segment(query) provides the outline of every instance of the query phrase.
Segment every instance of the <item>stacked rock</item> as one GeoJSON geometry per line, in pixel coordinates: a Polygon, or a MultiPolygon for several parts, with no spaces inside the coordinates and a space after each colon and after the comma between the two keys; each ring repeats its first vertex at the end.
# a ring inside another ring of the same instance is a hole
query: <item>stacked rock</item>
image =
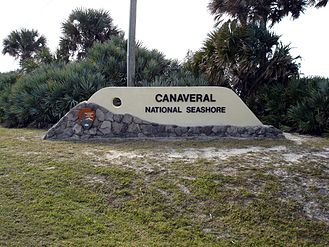
{"type": "Polygon", "coordinates": [[[148,122],[128,114],[115,114],[96,104],[87,102],[82,102],[72,109],[56,124],[45,134],[44,139],[75,140],[101,139],[122,138],[143,138],[162,137],[166,138],[171,137],[177,138],[182,137],[218,137],[258,139],[261,138],[284,138],[282,131],[270,126],[243,127],[229,126],[214,126],[192,127],[184,127],[172,125],[164,125],[148,122]],[[91,125],[87,128],[83,125],[83,121],[80,116],[83,109],[91,109],[95,116],[90,117],[93,121],[91,125]]]}

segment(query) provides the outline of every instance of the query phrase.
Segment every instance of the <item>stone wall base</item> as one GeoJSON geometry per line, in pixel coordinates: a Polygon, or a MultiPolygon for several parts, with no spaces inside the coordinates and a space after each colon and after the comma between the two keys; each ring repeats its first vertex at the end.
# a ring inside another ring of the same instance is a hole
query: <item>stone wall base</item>
{"type": "Polygon", "coordinates": [[[162,125],[145,121],[131,115],[127,114],[122,115],[113,113],[102,107],[96,104],[86,102],[82,102],[72,109],[56,124],[45,134],[44,139],[73,140],[103,139],[124,138],[163,138],[174,137],[172,138],[205,137],[234,138],[256,139],[271,138],[271,139],[284,138],[282,131],[270,126],[243,127],[229,126],[216,126],[194,127],[183,127],[171,125],[162,125]],[[96,114],[95,119],[91,128],[87,130],[83,128],[80,120],[78,114],[82,108],[91,108],[96,114]]]}

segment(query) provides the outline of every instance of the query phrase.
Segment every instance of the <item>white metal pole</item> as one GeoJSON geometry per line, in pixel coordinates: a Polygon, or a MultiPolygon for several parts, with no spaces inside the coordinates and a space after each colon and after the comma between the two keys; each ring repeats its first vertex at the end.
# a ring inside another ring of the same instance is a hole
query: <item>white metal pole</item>
{"type": "Polygon", "coordinates": [[[136,32],[136,20],[137,4],[137,0],[131,0],[130,3],[130,12],[129,33],[128,39],[127,56],[127,87],[131,87],[135,86],[135,82],[136,52],[136,44],[135,40],[136,32]]]}

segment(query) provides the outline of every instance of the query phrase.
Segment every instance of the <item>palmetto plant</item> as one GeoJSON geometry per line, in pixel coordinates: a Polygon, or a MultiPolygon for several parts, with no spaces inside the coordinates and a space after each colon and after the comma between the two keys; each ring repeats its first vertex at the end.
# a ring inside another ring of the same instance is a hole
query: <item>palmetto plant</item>
{"type": "MultiPolygon", "coordinates": [[[[87,57],[81,61],[75,61],[67,64],[63,63],[43,65],[29,73],[24,75],[13,85],[8,90],[5,94],[0,95],[0,115],[3,108],[3,120],[7,125],[16,126],[32,126],[43,127],[56,122],[74,106],[80,102],[88,99],[94,93],[100,89],[107,86],[125,86],[126,74],[126,47],[127,43],[123,36],[117,36],[109,41],[102,43],[96,43],[92,48],[88,50],[87,57]]],[[[162,75],[170,75],[174,66],[174,62],[165,58],[163,54],[155,50],[151,51],[139,45],[137,49],[139,56],[137,63],[137,76],[139,85],[146,81],[148,85],[162,75]]]]}
{"type": "Polygon", "coordinates": [[[96,71],[93,65],[85,63],[73,63],[68,65],[58,64],[44,65],[19,79],[11,88],[6,97],[0,96],[1,107],[4,109],[4,120],[7,125],[16,126],[28,126],[43,127],[56,122],[74,106],[80,102],[88,99],[94,93],[101,88],[105,87],[107,84],[104,78],[100,73],[96,71]]]}
{"type": "Polygon", "coordinates": [[[103,10],[87,9],[78,8],[78,9],[73,10],[69,17],[62,25],[62,30],[63,36],[60,41],[60,49],[57,54],[67,59],[70,57],[76,57],[79,59],[85,57],[87,49],[91,47],[96,42],[102,43],[109,40],[114,36],[120,35],[121,31],[113,24],[113,20],[110,15],[108,11],[103,10]]]}
{"type": "Polygon", "coordinates": [[[234,19],[238,19],[241,24],[244,25],[251,22],[256,22],[260,24],[260,26],[265,27],[269,23],[272,25],[281,21],[283,17],[284,17],[290,14],[293,18],[298,18],[304,11],[307,6],[307,1],[303,0],[241,0],[237,1],[233,0],[212,0],[209,4],[209,8],[212,14],[214,15],[217,22],[221,21],[224,15],[228,15],[229,17],[234,19]]]}
{"type": "Polygon", "coordinates": [[[251,96],[261,87],[265,84],[280,83],[286,84],[291,79],[298,75],[298,66],[296,63],[296,58],[291,57],[289,46],[282,45],[279,41],[279,37],[267,30],[275,24],[279,22],[285,17],[289,15],[293,18],[297,18],[310,6],[322,7],[327,4],[327,0],[216,0],[211,0],[208,6],[216,21],[222,25],[218,30],[210,35],[202,50],[196,53],[193,60],[192,69],[198,68],[207,75],[212,83],[218,83],[227,85],[232,87],[242,98],[246,99],[251,96]],[[228,19],[224,24],[222,22],[228,19]]]}
{"type": "Polygon", "coordinates": [[[261,119],[263,123],[270,124],[287,131],[293,131],[308,134],[312,134],[321,135],[329,132],[329,80],[327,79],[315,77],[316,78],[303,78],[291,80],[288,84],[285,85],[280,83],[273,85],[267,85],[261,88],[258,94],[248,99],[248,104],[251,108],[261,119]]]}
{"type": "MultiPolygon", "coordinates": [[[[126,67],[127,47],[127,42],[123,36],[112,37],[110,41],[103,43],[96,43],[87,53],[86,62],[94,65],[104,76],[109,83],[110,81],[113,85],[120,86],[126,86],[126,75],[127,71],[126,67]]],[[[167,75],[171,73],[171,69],[175,66],[175,61],[168,59],[160,52],[156,50],[150,50],[144,47],[139,43],[136,48],[137,52],[136,67],[136,85],[144,85],[149,84],[156,80],[158,77],[167,75]]]]}
{"type": "Polygon", "coordinates": [[[46,38],[38,33],[39,32],[35,30],[21,29],[20,31],[16,30],[11,32],[3,41],[3,47],[2,54],[8,54],[20,60],[21,65],[26,61],[33,58],[37,52],[41,50],[46,48],[46,38]]]}
{"type": "Polygon", "coordinates": [[[300,101],[308,96],[308,92],[312,89],[313,85],[308,81],[304,79],[294,79],[284,84],[280,82],[270,85],[265,85],[258,90],[257,94],[251,96],[247,99],[247,103],[254,113],[259,116],[264,124],[269,124],[282,129],[289,130],[293,129],[293,124],[291,120],[288,116],[288,109],[296,105],[300,101]]]}
{"type": "Polygon", "coordinates": [[[1,95],[1,91],[5,89],[9,86],[13,85],[19,77],[19,74],[16,72],[9,72],[7,73],[0,73],[0,93],[1,95]]]}
{"type": "Polygon", "coordinates": [[[95,43],[92,48],[89,49],[87,53],[86,62],[94,65],[99,72],[104,76],[106,80],[114,85],[119,86],[126,86],[126,76],[127,64],[126,66],[127,50],[126,52],[127,43],[123,36],[118,36],[111,39],[111,40],[104,43],[95,43]]]}
{"type": "Polygon", "coordinates": [[[308,85],[307,96],[299,100],[296,105],[292,106],[288,111],[288,115],[290,119],[293,123],[293,127],[298,131],[302,133],[315,134],[319,135],[325,132],[329,134],[329,80],[318,78],[314,78],[306,82],[312,85],[308,85]]]}
{"type": "Polygon", "coordinates": [[[273,84],[278,82],[285,83],[290,79],[298,75],[298,66],[295,62],[295,58],[290,55],[290,50],[289,46],[284,46],[278,41],[279,37],[265,29],[255,24],[249,24],[245,26],[240,25],[237,21],[228,21],[222,25],[219,29],[209,35],[202,49],[196,53],[189,63],[194,71],[199,70],[205,74],[209,80],[210,84],[228,86],[235,90],[244,100],[248,97],[257,92],[257,89],[267,84],[273,84]]]}
{"type": "Polygon", "coordinates": [[[299,17],[305,10],[309,6],[323,7],[327,5],[328,0],[259,0],[211,0],[208,6],[211,12],[215,17],[215,19],[218,23],[222,21],[223,17],[227,17],[239,20],[240,24],[245,25],[250,22],[257,23],[261,26],[266,27],[268,23],[272,26],[276,23],[280,22],[284,17],[289,15],[294,19],[299,17]]]}
{"type": "Polygon", "coordinates": [[[139,83],[143,81],[151,82],[155,80],[158,76],[165,75],[171,67],[171,65],[175,62],[168,59],[166,59],[164,54],[156,50],[149,50],[140,44],[137,49],[137,55],[136,53],[137,58],[136,67],[136,78],[137,84],[141,84],[139,83]]]}
{"type": "MultiPolygon", "coordinates": [[[[187,86],[209,86],[209,84],[205,76],[204,75],[200,75],[196,76],[190,71],[181,66],[178,66],[180,67],[172,71],[168,75],[164,75],[159,77],[156,77],[154,81],[150,82],[146,82],[142,83],[144,85],[142,86],[162,87],[166,87],[187,86]]],[[[174,66],[176,65],[171,65],[174,66]]]]}
{"type": "Polygon", "coordinates": [[[7,106],[5,102],[7,102],[8,97],[10,97],[11,91],[12,86],[14,85],[19,77],[19,74],[16,72],[10,72],[8,73],[0,73],[0,123],[3,123],[5,120],[5,114],[7,106]]]}
{"type": "Polygon", "coordinates": [[[312,5],[313,5],[318,8],[321,7],[325,7],[327,5],[328,1],[329,0],[309,0],[309,4],[312,5]]]}

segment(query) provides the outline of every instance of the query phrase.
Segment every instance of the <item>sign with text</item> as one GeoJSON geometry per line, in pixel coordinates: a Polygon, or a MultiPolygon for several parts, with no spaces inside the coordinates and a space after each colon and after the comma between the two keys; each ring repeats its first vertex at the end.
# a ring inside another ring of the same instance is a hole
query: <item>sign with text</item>
{"type": "Polygon", "coordinates": [[[242,126],[262,126],[262,124],[244,103],[232,90],[222,87],[130,87],[126,88],[120,87],[108,87],[100,90],[93,95],[89,100],[89,102],[97,104],[116,114],[130,114],[143,120],[160,124],[175,125],[188,127],[201,126],[223,125],[242,126]]]}

